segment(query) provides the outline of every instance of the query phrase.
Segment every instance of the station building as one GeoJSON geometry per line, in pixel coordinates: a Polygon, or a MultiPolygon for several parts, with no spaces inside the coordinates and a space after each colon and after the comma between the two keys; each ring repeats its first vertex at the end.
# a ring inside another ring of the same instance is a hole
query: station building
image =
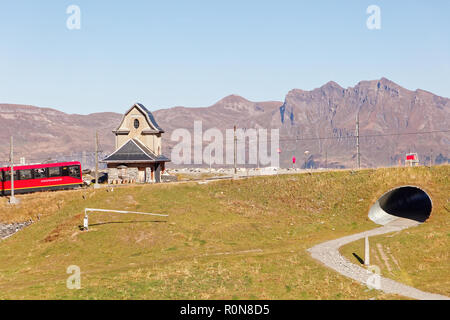
{"type": "Polygon", "coordinates": [[[165,163],[171,160],[162,154],[161,137],[164,131],[157,123],[152,113],[146,107],[139,103],[136,103],[125,113],[117,129],[112,132],[115,134],[115,151],[101,161],[107,164],[109,183],[129,183],[133,182],[144,183],[157,183],[161,182],[161,174],[165,169],[165,163]]]}

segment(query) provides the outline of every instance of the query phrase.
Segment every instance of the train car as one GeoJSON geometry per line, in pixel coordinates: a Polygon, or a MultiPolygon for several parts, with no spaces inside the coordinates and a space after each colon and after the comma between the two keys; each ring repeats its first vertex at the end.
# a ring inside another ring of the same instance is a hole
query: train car
{"type": "MultiPolygon", "coordinates": [[[[31,165],[22,165],[14,166],[13,170],[14,174],[14,190],[15,194],[54,190],[71,189],[82,186],[83,183],[81,166],[80,162],[62,162],[60,163],[37,164],[31,165]]],[[[11,171],[10,167],[0,168],[1,190],[1,195],[11,195],[11,171]]]]}

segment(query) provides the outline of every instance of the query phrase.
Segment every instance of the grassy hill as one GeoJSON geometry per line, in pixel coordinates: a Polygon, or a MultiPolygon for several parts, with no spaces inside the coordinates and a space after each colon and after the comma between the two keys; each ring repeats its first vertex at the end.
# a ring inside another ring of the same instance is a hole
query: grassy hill
{"type": "MultiPolygon", "coordinates": [[[[449,279],[448,257],[450,229],[449,222],[450,166],[402,168],[289,175],[222,181],[199,185],[195,182],[165,185],[146,185],[94,190],[90,189],[52,193],[43,193],[20,196],[22,203],[16,207],[9,207],[5,198],[0,199],[0,222],[22,221],[40,216],[40,220],[10,238],[0,242],[0,299],[88,299],[365,299],[372,298],[383,299],[402,298],[371,290],[328,269],[311,258],[305,250],[317,243],[376,227],[367,217],[368,208],[388,189],[405,184],[419,185],[430,193],[434,207],[432,216],[428,222],[414,229],[407,230],[391,238],[380,238],[382,244],[392,243],[392,249],[401,261],[402,269],[415,284],[431,292],[448,294],[448,285],[443,289],[442,279],[449,279]],[[103,213],[90,216],[90,231],[80,231],[85,207],[116,209],[170,214],[168,218],[103,213]],[[82,268],[81,290],[66,289],[67,269],[72,264],[82,268]],[[420,273],[405,266],[410,263],[420,263],[420,273]],[[414,261],[423,257],[416,252],[421,251],[433,260],[414,261]],[[411,251],[417,241],[422,241],[420,249],[411,251]],[[441,272],[439,277],[429,276],[441,272]]],[[[360,249],[351,247],[349,253],[360,249]]]]}

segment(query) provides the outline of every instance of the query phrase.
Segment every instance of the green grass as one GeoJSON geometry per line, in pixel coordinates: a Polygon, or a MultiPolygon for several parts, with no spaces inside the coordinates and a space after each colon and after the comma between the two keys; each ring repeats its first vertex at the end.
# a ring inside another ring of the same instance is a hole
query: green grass
{"type": "MultiPolygon", "coordinates": [[[[449,215],[448,211],[441,215],[436,215],[433,219],[417,228],[412,228],[399,233],[387,235],[378,236],[370,238],[370,244],[371,264],[379,267],[383,276],[390,278],[425,291],[437,293],[448,296],[450,296],[450,279],[449,275],[450,257],[449,258],[450,238],[447,233],[450,228],[449,221],[449,215]]],[[[359,257],[364,258],[364,240],[360,240],[349,244],[341,248],[341,253],[354,263],[359,264],[353,253],[357,254],[359,257]]]]}
{"type": "Polygon", "coordinates": [[[207,179],[215,177],[225,177],[226,175],[225,173],[217,172],[178,172],[174,173],[171,173],[177,177],[177,181],[190,181],[207,179]]]}
{"type": "MultiPolygon", "coordinates": [[[[20,206],[10,208],[4,198],[0,204],[0,222],[35,218],[40,212],[41,220],[0,244],[0,299],[268,299],[394,299],[399,297],[371,290],[326,268],[311,258],[305,250],[320,242],[376,227],[367,217],[368,208],[388,189],[403,184],[413,184],[425,188],[433,197],[434,210],[432,220],[421,227],[401,233],[398,248],[407,254],[411,239],[407,233],[416,232],[423,236],[439,224],[441,230],[424,244],[431,255],[443,245],[448,248],[449,224],[442,224],[448,217],[449,165],[430,168],[403,168],[288,175],[213,182],[205,185],[190,183],[167,185],[145,185],[115,188],[113,193],[104,189],[35,194],[23,196],[20,206]],[[80,231],[84,207],[139,211],[170,214],[168,218],[100,213],[90,216],[90,232],[80,231]],[[66,285],[66,268],[74,264],[82,268],[81,290],[67,290],[66,285]]],[[[448,270],[443,270],[436,264],[421,261],[431,273],[441,272],[444,279],[448,278],[448,270]]],[[[426,290],[440,293],[438,282],[426,290]]],[[[417,274],[408,274],[415,281],[423,281],[417,274]]]]}
{"type": "MultiPolygon", "coordinates": [[[[433,204],[433,211],[430,219],[425,223],[417,227],[406,230],[402,232],[374,237],[370,239],[371,264],[377,265],[381,270],[383,276],[399,281],[422,290],[450,296],[450,254],[450,219],[450,177],[449,166],[429,169],[433,176],[424,181],[423,185],[432,198],[433,204]]],[[[349,244],[341,248],[341,253],[354,263],[358,264],[357,260],[352,253],[364,258],[364,241],[360,240],[349,244]]]]}

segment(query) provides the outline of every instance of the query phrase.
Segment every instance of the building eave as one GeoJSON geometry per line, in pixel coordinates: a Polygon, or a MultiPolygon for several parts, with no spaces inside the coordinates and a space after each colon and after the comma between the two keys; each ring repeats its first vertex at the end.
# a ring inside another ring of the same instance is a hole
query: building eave
{"type": "Polygon", "coordinates": [[[100,161],[103,163],[149,163],[170,162],[169,158],[163,155],[157,155],[152,152],[140,141],[137,139],[129,139],[126,143],[105,158],[100,161]],[[123,152],[124,148],[126,148],[131,144],[138,148],[139,153],[130,153],[130,151],[123,152]],[[137,159],[143,157],[145,159],[137,159]]]}
{"type": "Polygon", "coordinates": [[[128,135],[130,132],[130,130],[113,130],[112,132],[117,135],[128,135]]]}
{"type": "Polygon", "coordinates": [[[129,163],[158,163],[167,162],[171,162],[171,160],[109,160],[107,161],[103,160],[98,162],[105,163],[120,163],[124,164],[129,163]]]}
{"type": "Polygon", "coordinates": [[[164,131],[160,132],[162,131],[154,130],[144,130],[141,132],[144,136],[145,135],[155,134],[164,133],[164,131]]]}

